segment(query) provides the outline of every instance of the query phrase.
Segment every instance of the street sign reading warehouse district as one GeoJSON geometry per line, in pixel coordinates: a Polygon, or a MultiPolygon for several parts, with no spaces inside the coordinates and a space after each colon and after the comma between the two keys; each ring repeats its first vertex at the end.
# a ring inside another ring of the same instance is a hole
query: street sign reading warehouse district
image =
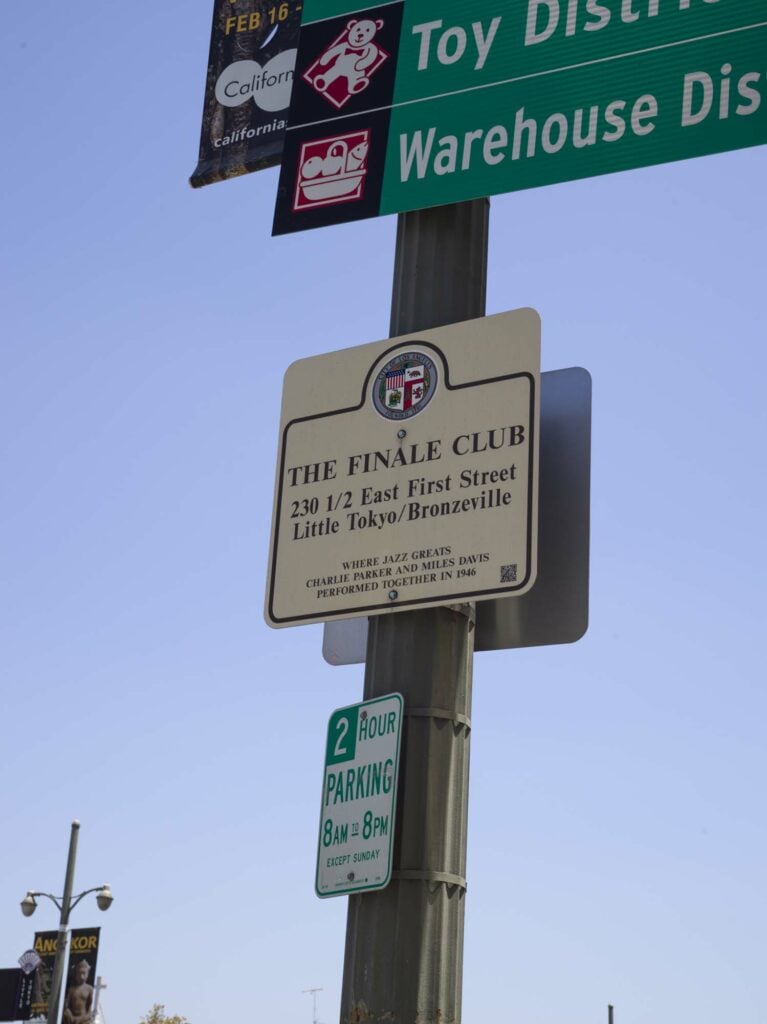
{"type": "Polygon", "coordinates": [[[274,226],[276,234],[379,215],[412,210],[590,176],[767,143],[767,3],[763,0],[471,0],[403,0],[371,6],[348,0],[305,0],[274,226]]]}
{"type": "Polygon", "coordinates": [[[269,625],[282,626],[522,594],[534,584],[537,568],[538,429],[540,370],[540,320],[534,310],[522,309],[305,359],[290,365],[285,377],[265,613],[269,625]]]}

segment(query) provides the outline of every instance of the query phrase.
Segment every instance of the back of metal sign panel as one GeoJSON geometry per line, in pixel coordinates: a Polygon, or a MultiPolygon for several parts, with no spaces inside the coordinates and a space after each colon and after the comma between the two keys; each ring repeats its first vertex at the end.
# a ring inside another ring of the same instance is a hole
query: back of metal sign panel
{"type": "MultiPolygon", "coordinates": [[[[492,650],[575,642],[583,636],[588,626],[591,424],[591,376],[584,368],[569,368],[541,374],[539,543],[539,575],[533,588],[522,596],[477,603],[476,651],[492,650]]],[[[365,663],[367,638],[367,618],[325,623],[322,656],[332,665],[365,663]]]]}

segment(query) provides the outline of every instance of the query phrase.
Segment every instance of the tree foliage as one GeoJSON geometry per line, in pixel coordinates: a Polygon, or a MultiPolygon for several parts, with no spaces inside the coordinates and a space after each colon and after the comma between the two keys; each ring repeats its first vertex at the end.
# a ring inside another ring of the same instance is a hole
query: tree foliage
{"type": "Polygon", "coordinates": [[[145,1016],[141,1018],[140,1024],[189,1024],[188,1018],[180,1015],[170,1015],[166,1014],[164,1004],[154,1004],[150,1010],[145,1016]]]}

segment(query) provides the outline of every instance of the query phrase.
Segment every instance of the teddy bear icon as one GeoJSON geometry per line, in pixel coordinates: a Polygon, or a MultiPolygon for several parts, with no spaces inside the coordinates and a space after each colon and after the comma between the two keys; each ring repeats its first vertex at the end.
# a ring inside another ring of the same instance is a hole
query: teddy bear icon
{"type": "Polygon", "coordinates": [[[390,55],[373,39],[384,24],[383,19],[351,19],[337,38],[324,50],[304,74],[304,79],[337,108],[341,109],[352,97],[366,89],[372,76],[390,55]]]}

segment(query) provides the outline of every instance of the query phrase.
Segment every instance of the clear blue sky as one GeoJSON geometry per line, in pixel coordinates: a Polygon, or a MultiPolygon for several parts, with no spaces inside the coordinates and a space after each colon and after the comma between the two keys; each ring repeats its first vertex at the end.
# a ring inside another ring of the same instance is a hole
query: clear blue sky
{"type": "MultiPolygon", "coordinates": [[[[361,698],[362,668],[331,668],[321,660],[321,626],[271,632],[262,612],[282,374],[294,359],[386,336],[396,221],[394,217],[273,240],[270,234],[276,171],[192,191],[185,181],[196,163],[211,4],[60,5],[44,0],[6,17],[2,86],[4,105],[0,246],[2,265],[0,649],[0,966],[9,966],[57,916],[49,904],[27,922],[17,906],[28,887],[61,892],[70,820],[82,819],[77,888],[111,882],[116,903],[106,916],[90,901],[77,907],[74,924],[101,924],[107,1024],[133,1024],[156,1001],[200,1024],[236,1020],[309,1024],[311,986],[322,986],[318,1014],[328,1024],[338,1020],[346,900],[317,901],[313,881],[325,723],[332,709],[361,698]]],[[[765,151],[757,149],[502,197],[492,202],[488,313],[533,305],[543,318],[543,369],[586,366],[594,387],[590,629],[577,645],[477,655],[475,662],[464,1019],[529,1024],[598,1024],[614,1002],[617,1024],[764,1024],[767,1014],[764,781],[767,776],[764,646],[765,514],[765,151]]]]}

